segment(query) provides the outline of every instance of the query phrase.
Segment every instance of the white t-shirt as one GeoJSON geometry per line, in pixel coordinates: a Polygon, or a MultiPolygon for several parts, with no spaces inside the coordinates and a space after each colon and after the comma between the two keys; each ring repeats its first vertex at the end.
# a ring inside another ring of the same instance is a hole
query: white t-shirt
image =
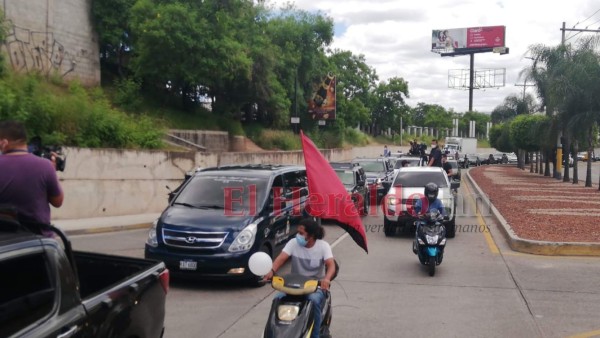
{"type": "Polygon", "coordinates": [[[316,240],[315,244],[310,248],[303,247],[298,244],[295,238],[292,238],[284,247],[283,252],[291,256],[292,264],[292,273],[319,279],[325,278],[325,260],[333,257],[332,251],[330,246],[326,241],[320,240],[316,240]]]}

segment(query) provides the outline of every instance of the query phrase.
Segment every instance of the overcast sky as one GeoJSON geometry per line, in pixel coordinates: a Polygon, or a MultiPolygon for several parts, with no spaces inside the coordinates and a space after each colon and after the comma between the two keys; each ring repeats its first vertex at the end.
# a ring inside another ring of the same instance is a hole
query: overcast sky
{"type": "MultiPolygon", "coordinates": [[[[448,88],[448,70],[469,68],[469,56],[443,57],[431,52],[431,34],[433,29],[444,29],[489,26],[506,26],[506,46],[511,49],[508,55],[485,53],[475,55],[475,69],[506,69],[505,87],[497,89],[474,90],[473,110],[489,113],[509,94],[523,94],[523,87],[514,86],[523,82],[518,73],[532,62],[526,58],[529,45],[541,43],[552,46],[560,43],[562,21],[566,22],[567,27],[600,29],[600,1],[596,0],[433,0],[426,1],[388,0],[295,0],[296,7],[313,12],[320,11],[333,18],[335,25],[335,37],[332,47],[351,51],[357,54],[364,54],[369,65],[375,68],[381,81],[396,76],[404,78],[409,84],[410,97],[407,102],[414,107],[418,102],[435,103],[462,113],[468,110],[468,91],[448,88]]],[[[594,33],[582,33],[567,40],[574,43],[580,36],[589,36],[594,33]]],[[[283,4],[289,0],[269,0],[273,4],[283,4]]],[[[528,92],[534,93],[534,88],[528,87],[528,92]]],[[[576,33],[567,32],[568,38],[576,33]]]]}

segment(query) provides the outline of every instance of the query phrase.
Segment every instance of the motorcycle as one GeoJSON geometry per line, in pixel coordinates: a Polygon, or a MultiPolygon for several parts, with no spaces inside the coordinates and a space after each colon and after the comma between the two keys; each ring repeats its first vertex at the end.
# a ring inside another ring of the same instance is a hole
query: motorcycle
{"type": "Polygon", "coordinates": [[[447,220],[447,217],[442,216],[437,210],[434,210],[419,216],[419,220],[415,221],[416,231],[416,238],[413,244],[413,252],[418,256],[420,263],[428,267],[428,272],[430,276],[434,276],[436,267],[442,263],[446,241],[446,231],[445,227],[442,223],[443,220],[447,220]]]}
{"type": "MultiPolygon", "coordinates": [[[[314,309],[307,296],[317,291],[319,287],[319,281],[311,278],[296,274],[288,274],[283,276],[275,275],[270,281],[272,288],[286,294],[281,298],[277,297],[273,299],[267,322],[262,338],[275,338],[280,337],[291,338],[295,337],[304,338],[310,338],[314,323],[314,309]]],[[[250,256],[249,267],[252,273],[258,276],[263,276],[272,269],[272,261],[269,255],[260,251],[250,256]]],[[[322,306],[320,337],[331,337],[329,330],[332,317],[331,295],[329,291],[324,291],[325,297],[322,306]]],[[[337,274],[339,267],[336,261],[336,271],[334,278],[337,274]]]]}

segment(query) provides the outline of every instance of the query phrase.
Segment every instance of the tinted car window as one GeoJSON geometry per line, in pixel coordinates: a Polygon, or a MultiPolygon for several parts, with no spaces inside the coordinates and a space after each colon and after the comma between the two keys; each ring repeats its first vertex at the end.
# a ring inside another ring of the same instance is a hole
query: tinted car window
{"type": "Polygon", "coordinates": [[[359,162],[362,168],[363,168],[365,172],[381,172],[385,171],[384,163],[383,162],[375,161],[366,161],[362,162],[359,162]]]}
{"type": "Polygon", "coordinates": [[[344,185],[350,186],[354,186],[354,173],[355,172],[346,170],[344,171],[340,170],[336,170],[336,173],[344,185]]]}
{"type": "Polygon", "coordinates": [[[268,187],[268,178],[239,177],[227,176],[195,176],[179,195],[173,204],[187,204],[193,207],[203,207],[229,209],[240,211],[244,211],[249,210],[251,200],[257,206],[265,200],[268,187]]]}
{"type": "Polygon", "coordinates": [[[397,175],[394,182],[394,186],[400,185],[406,187],[424,187],[428,183],[432,182],[438,185],[439,188],[444,188],[448,187],[444,175],[440,172],[406,172],[400,171],[397,175]]]}
{"type": "Polygon", "coordinates": [[[395,164],[395,169],[400,169],[402,166],[402,162],[404,161],[408,161],[408,166],[413,167],[418,167],[420,163],[421,159],[419,158],[400,158],[395,164]]]}
{"type": "Polygon", "coordinates": [[[55,289],[51,281],[49,268],[42,253],[8,259],[0,262],[0,270],[3,276],[0,282],[0,288],[5,292],[0,292],[0,336],[5,337],[11,335],[45,317],[52,311],[55,301],[55,289]]]}

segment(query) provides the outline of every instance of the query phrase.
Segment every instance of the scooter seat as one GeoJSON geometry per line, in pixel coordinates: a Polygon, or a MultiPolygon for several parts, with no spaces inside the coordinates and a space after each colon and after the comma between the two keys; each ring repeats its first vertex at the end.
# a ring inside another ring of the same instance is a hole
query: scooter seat
{"type": "Polygon", "coordinates": [[[318,285],[318,280],[308,277],[296,274],[290,274],[283,276],[274,276],[272,280],[272,285],[273,289],[277,290],[289,295],[305,295],[310,294],[316,292],[318,285]]]}

